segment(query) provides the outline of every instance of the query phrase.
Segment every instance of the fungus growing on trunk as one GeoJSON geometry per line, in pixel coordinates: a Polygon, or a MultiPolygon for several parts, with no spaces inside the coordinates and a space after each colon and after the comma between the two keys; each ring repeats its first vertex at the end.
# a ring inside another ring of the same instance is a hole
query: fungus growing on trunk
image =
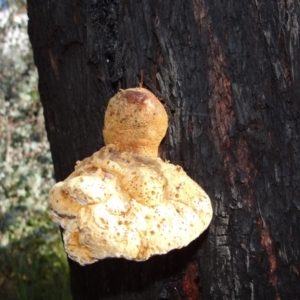
{"type": "Polygon", "coordinates": [[[154,255],[166,253],[173,249],[184,247],[201,234],[208,226],[212,217],[212,209],[210,199],[200,186],[188,176],[181,167],[163,161],[157,157],[158,147],[166,132],[168,120],[164,107],[152,93],[142,88],[122,90],[110,99],[105,115],[105,121],[103,133],[106,146],[82,161],[77,162],[74,172],[62,182],[58,182],[52,189],[50,193],[50,205],[52,219],[63,227],[63,236],[65,249],[69,257],[82,265],[86,265],[107,257],[122,257],[130,260],[143,261],[154,255]]]}

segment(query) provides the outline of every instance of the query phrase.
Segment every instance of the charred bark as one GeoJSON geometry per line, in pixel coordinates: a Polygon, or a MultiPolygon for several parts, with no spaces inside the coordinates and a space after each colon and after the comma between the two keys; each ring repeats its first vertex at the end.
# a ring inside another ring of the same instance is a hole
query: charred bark
{"type": "Polygon", "coordinates": [[[107,259],[84,268],[69,260],[73,299],[300,299],[300,152],[299,126],[300,106],[300,46],[299,39],[300,1],[246,1],[196,0],[136,1],[128,0],[96,1],[62,0],[44,1],[28,0],[29,32],[39,73],[39,87],[57,180],[62,180],[72,172],[76,161],[90,155],[103,145],[102,130],[104,111],[109,98],[120,88],[134,87],[138,85],[140,71],[144,71],[144,85],[162,98],[169,114],[169,129],[161,147],[161,156],[175,164],[180,164],[192,178],[202,185],[213,200],[214,218],[207,232],[185,248],[140,263],[117,259],[107,259]]]}

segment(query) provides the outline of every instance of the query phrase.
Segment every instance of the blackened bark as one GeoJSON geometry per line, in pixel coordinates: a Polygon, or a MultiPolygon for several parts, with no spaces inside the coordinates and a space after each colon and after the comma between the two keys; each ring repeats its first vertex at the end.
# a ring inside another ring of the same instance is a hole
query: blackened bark
{"type": "Polygon", "coordinates": [[[60,0],[46,1],[28,0],[29,32],[40,77],[39,86],[57,180],[62,180],[72,171],[76,160],[89,156],[104,145],[101,132],[104,112],[108,99],[120,88],[134,87],[138,85],[140,71],[144,71],[144,84],[155,93],[161,95],[170,116],[169,129],[161,147],[161,155],[173,163],[182,165],[189,175],[202,185],[213,200],[214,218],[208,231],[186,248],[139,263],[118,259],[108,259],[83,268],[70,260],[72,294],[75,299],[300,299],[300,152],[299,125],[300,107],[300,46],[299,39],[300,1],[243,0],[237,1],[205,0],[143,0],[139,1],[127,0],[98,1],[60,0]]]}

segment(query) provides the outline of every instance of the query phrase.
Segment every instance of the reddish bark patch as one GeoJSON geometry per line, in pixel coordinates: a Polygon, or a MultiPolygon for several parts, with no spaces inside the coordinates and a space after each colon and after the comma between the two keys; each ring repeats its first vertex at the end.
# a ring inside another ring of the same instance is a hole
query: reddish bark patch
{"type": "Polygon", "coordinates": [[[274,253],[273,246],[269,230],[268,229],[264,227],[263,222],[261,218],[259,218],[258,221],[258,225],[260,230],[261,236],[261,243],[263,248],[267,254],[268,258],[269,267],[270,273],[270,277],[269,281],[273,286],[276,292],[276,300],[280,300],[280,297],[278,291],[278,286],[277,265],[277,261],[276,257],[274,253]]]}
{"type": "Polygon", "coordinates": [[[297,275],[298,276],[300,276],[300,266],[298,265],[292,265],[291,267],[291,271],[297,275]]]}
{"type": "Polygon", "coordinates": [[[251,160],[251,152],[248,144],[244,137],[235,133],[235,140],[233,143],[230,136],[232,128],[235,121],[232,92],[232,86],[227,71],[226,60],[221,47],[218,42],[217,37],[215,37],[213,32],[210,28],[209,66],[210,64],[209,75],[210,97],[209,102],[209,106],[211,118],[212,132],[212,139],[223,161],[226,174],[226,179],[229,185],[234,186],[241,193],[237,196],[243,195],[242,203],[250,210],[253,203],[254,195],[250,182],[251,178],[251,174],[254,170],[254,166],[251,160]],[[241,177],[242,172],[244,174],[242,179],[243,186],[236,186],[236,179],[241,177]]]}
{"type": "Polygon", "coordinates": [[[48,52],[49,58],[52,69],[55,75],[57,82],[59,79],[59,75],[56,59],[53,55],[53,54],[50,48],[49,47],[48,52]]]}
{"type": "Polygon", "coordinates": [[[206,11],[205,7],[203,3],[203,1],[199,0],[193,0],[193,8],[195,21],[197,25],[199,35],[201,33],[202,21],[203,17],[206,15],[206,11]]]}
{"type": "Polygon", "coordinates": [[[199,290],[198,285],[196,279],[196,275],[199,271],[197,266],[195,262],[190,262],[187,267],[185,274],[182,280],[182,289],[185,294],[186,298],[184,298],[190,300],[197,299],[201,299],[200,295],[199,294],[199,290]]]}
{"type": "Polygon", "coordinates": [[[210,38],[209,62],[210,67],[209,72],[209,79],[210,93],[209,106],[211,113],[211,122],[213,129],[215,143],[220,152],[223,145],[228,148],[231,146],[229,134],[231,129],[234,115],[231,87],[231,83],[228,77],[226,64],[224,54],[223,56],[222,50],[211,30],[210,32],[211,40],[210,38]]]}
{"type": "Polygon", "coordinates": [[[250,151],[249,146],[246,140],[242,138],[240,138],[236,151],[237,155],[237,159],[236,176],[239,176],[238,172],[244,172],[243,184],[244,184],[247,189],[248,193],[248,197],[243,199],[244,205],[249,208],[249,211],[252,206],[254,198],[254,192],[251,186],[250,182],[251,174],[253,174],[254,168],[254,166],[251,160],[251,155],[250,151]]]}
{"type": "MultiPolygon", "coordinates": [[[[244,139],[240,139],[237,147],[237,151],[238,164],[243,171],[244,169],[248,176],[249,175],[250,169],[250,161],[249,163],[250,152],[248,144],[246,140],[244,139]]],[[[248,183],[248,179],[250,178],[246,178],[247,181],[244,183],[248,183]]]]}

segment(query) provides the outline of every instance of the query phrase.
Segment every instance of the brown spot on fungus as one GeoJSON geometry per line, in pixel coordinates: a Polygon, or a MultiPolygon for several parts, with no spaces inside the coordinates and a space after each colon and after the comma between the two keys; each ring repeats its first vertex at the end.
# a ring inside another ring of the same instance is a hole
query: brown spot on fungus
{"type": "Polygon", "coordinates": [[[124,94],[128,101],[128,102],[136,105],[139,107],[144,108],[146,104],[145,103],[149,97],[144,93],[137,90],[128,90],[130,91],[125,91],[124,94]]]}

